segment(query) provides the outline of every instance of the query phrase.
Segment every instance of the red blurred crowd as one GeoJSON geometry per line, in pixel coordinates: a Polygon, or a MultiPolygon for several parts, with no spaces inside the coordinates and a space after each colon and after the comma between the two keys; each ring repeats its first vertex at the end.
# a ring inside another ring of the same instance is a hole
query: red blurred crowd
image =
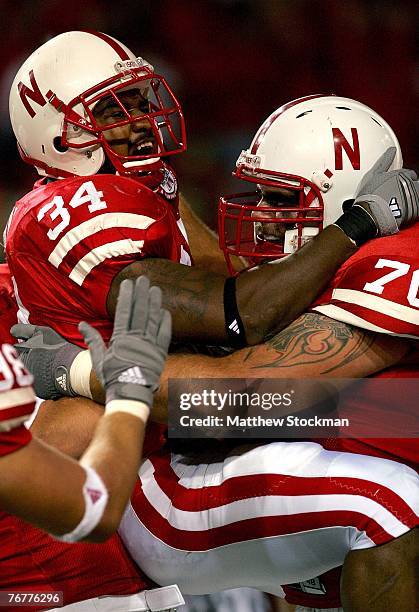
{"type": "Polygon", "coordinates": [[[235,188],[231,173],[239,151],[248,145],[253,133],[264,118],[280,104],[293,98],[312,93],[333,93],[358,99],[371,106],[387,120],[398,135],[408,167],[418,166],[419,153],[415,132],[418,86],[415,52],[415,1],[409,0],[399,3],[388,0],[348,0],[344,3],[333,0],[148,0],[89,1],[77,0],[64,4],[58,0],[0,0],[1,14],[2,63],[0,69],[0,153],[1,157],[0,190],[0,216],[2,223],[15,199],[31,186],[33,171],[20,162],[8,121],[7,100],[11,81],[20,63],[38,46],[55,34],[72,29],[94,29],[104,31],[123,41],[137,53],[143,55],[165,74],[181,101],[187,120],[189,151],[175,161],[183,190],[206,221],[213,225],[218,193],[235,188]]]}

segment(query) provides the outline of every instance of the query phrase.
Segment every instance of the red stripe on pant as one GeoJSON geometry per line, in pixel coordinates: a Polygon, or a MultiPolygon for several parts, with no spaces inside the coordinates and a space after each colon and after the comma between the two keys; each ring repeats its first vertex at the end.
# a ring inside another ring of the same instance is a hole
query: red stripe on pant
{"type": "Polygon", "coordinates": [[[322,511],[288,515],[258,517],[242,520],[206,530],[191,531],[174,527],[152,506],[144,494],[140,485],[135,490],[131,502],[136,515],[147,529],[166,544],[177,549],[193,552],[205,551],[226,545],[262,538],[293,534],[313,530],[332,527],[354,527],[360,531],[365,531],[367,535],[376,545],[385,543],[395,538],[387,532],[373,519],[358,512],[352,511],[322,511]]]}
{"type": "Polygon", "coordinates": [[[401,522],[411,528],[417,526],[417,518],[411,507],[397,494],[383,485],[363,479],[344,477],[306,477],[275,474],[261,474],[231,477],[218,486],[207,486],[196,489],[189,489],[180,484],[180,479],[170,465],[170,454],[161,452],[155,454],[149,458],[155,469],[154,478],[161,489],[172,501],[174,507],[180,510],[191,511],[202,511],[213,508],[239,500],[276,495],[292,496],[311,495],[358,495],[378,503],[401,522]]]}

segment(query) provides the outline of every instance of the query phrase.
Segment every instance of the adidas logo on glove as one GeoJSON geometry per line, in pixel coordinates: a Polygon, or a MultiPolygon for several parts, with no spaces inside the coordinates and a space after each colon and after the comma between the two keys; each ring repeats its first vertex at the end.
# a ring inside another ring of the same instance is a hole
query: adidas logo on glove
{"type": "Polygon", "coordinates": [[[64,390],[65,392],[67,389],[67,374],[65,373],[55,379],[60,388],[64,390]]]}
{"type": "Polygon", "coordinates": [[[130,368],[122,373],[118,378],[118,382],[138,384],[141,385],[146,385],[147,383],[145,379],[142,374],[141,369],[137,366],[130,368]]]}
{"type": "Polygon", "coordinates": [[[398,204],[397,199],[396,197],[392,197],[389,204],[390,209],[392,213],[395,218],[400,218],[402,214],[401,210],[398,204]]]}

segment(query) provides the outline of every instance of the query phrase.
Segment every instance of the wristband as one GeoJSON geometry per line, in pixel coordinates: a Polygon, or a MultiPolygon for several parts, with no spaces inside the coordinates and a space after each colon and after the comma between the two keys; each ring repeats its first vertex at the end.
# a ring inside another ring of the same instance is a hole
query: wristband
{"type": "Polygon", "coordinates": [[[337,219],[333,225],[337,226],[345,233],[347,237],[359,247],[360,246],[369,240],[377,236],[378,230],[373,218],[366,209],[359,205],[355,205],[346,211],[337,219]]]}
{"type": "Polygon", "coordinates": [[[133,415],[140,419],[144,424],[147,422],[148,417],[150,413],[150,408],[144,403],[140,401],[119,399],[115,399],[106,403],[105,410],[105,416],[119,412],[133,415]]]}
{"type": "Polygon", "coordinates": [[[238,310],[236,298],[236,277],[228,277],[225,282],[224,289],[224,305],[225,327],[227,335],[231,345],[236,348],[242,348],[248,345],[247,344],[244,326],[238,310]]]}
{"type": "Polygon", "coordinates": [[[86,471],[86,479],[83,488],[83,495],[85,503],[85,512],[80,522],[72,531],[60,536],[53,536],[57,539],[69,543],[76,542],[84,538],[94,530],[100,522],[103,516],[108,500],[109,495],[105,485],[101,478],[93,468],[88,466],[80,466],[86,471]]]}
{"type": "Polygon", "coordinates": [[[74,395],[78,395],[92,399],[92,395],[90,387],[90,376],[92,369],[92,364],[90,352],[89,350],[83,350],[76,356],[70,368],[70,379],[71,389],[74,395]]]}

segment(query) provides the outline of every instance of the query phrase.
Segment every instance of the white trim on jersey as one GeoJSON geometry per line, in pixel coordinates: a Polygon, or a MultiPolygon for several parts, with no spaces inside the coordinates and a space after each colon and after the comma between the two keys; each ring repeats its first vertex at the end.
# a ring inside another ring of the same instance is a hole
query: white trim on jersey
{"type": "Polygon", "coordinates": [[[192,263],[191,258],[189,254],[181,244],[181,252],[180,263],[184,265],[191,266],[192,263]]]}
{"type": "Polygon", "coordinates": [[[182,219],[178,219],[177,222],[178,227],[187,243],[189,244],[189,242],[187,232],[184,224],[182,219]]]}
{"type": "Polygon", "coordinates": [[[275,516],[291,516],[304,513],[316,513],[320,507],[322,512],[336,512],[341,511],[358,512],[365,516],[376,520],[379,515],[379,523],[392,537],[398,537],[406,532],[406,526],[380,504],[375,501],[352,492],[348,494],[308,495],[282,495],[280,511],[278,507],[278,497],[274,495],[265,495],[261,505],[258,498],[243,499],[224,504],[218,507],[208,508],[204,512],[188,511],[178,509],[160,487],[155,479],[151,477],[150,470],[154,473],[154,469],[149,461],[146,461],[139,473],[142,484],[142,489],[145,496],[154,509],[174,528],[190,532],[212,530],[230,524],[251,519],[275,516]]]}
{"type": "Polygon", "coordinates": [[[23,387],[5,391],[0,393],[0,410],[8,409],[14,407],[16,407],[30,403],[35,401],[36,398],[32,387],[23,387]]]}
{"type": "Polygon", "coordinates": [[[29,417],[26,417],[24,424],[29,430],[32,425],[37,415],[42,404],[45,400],[41,398],[37,397],[35,397],[35,405],[34,409],[32,413],[29,417]]]}
{"type": "Polygon", "coordinates": [[[103,230],[121,227],[145,230],[156,220],[148,216],[130,213],[125,213],[119,212],[117,213],[105,213],[89,219],[66,233],[60,240],[49,256],[48,261],[53,265],[58,268],[69,251],[75,246],[87,238],[103,230]]]}
{"type": "Polygon", "coordinates": [[[419,336],[398,333],[378,326],[336,305],[329,304],[314,307],[313,310],[329,317],[335,320],[371,331],[399,337],[404,337],[417,340],[419,336]]]}
{"type": "Polygon", "coordinates": [[[28,324],[30,315],[29,311],[23,304],[20,297],[19,292],[15,278],[12,276],[11,278],[14,290],[14,295],[17,305],[18,305],[17,320],[20,323],[28,324]]]}
{"type": "Polygon", "coordinates": [[[378,296],[365,293],[366,292],[350,289],[342,289],[338,288],[333,290],[332,299],[336,299],[340,301],[358,305],[366,308],[386,315],[415,325],[419,325],[419,310],[406,306],[397,303],[378,296]]]}
{"type": "Polygon", "coordinates": [[[105,244],[94,249],[93,249],[76,264],[68,277],[77,284],[81,286],[88,275],[92,270],[106,259],[134,253],[140,253],[144,244],[144,240],[134,241],[129,239],[125,239],[105,244]]]}
{"type": "Polygon", "coordinates": [[[24,415],[10,419],[4,420],[5,421],[0,421],[0,432],[2,433],[9,432],[25,424],[26,418],[27,420],[27,415],[24,415]]]}

